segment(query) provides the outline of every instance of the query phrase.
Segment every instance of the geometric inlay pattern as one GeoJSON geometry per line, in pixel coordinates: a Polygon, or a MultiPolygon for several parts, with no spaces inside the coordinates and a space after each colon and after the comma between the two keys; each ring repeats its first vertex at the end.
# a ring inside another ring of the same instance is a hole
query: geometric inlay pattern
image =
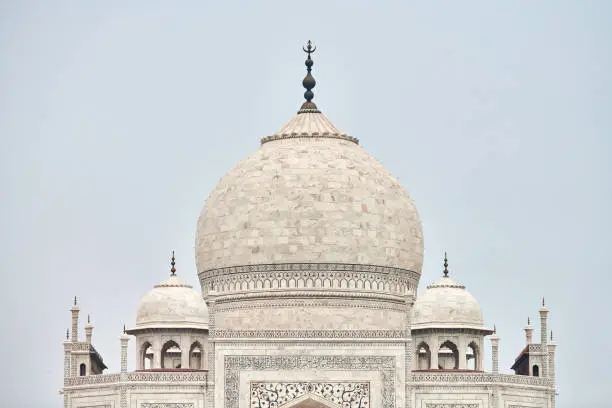
{"type": "MultiPolygon", "coordinates": [[[[314,370],[323,371],[327,370],[374,371],[380,373],[382,382],[382,404],[380,408],[395,408],[395,392],[396,360],[395,356],[386,356],[334,355],[226,355],[224,359],[224,376],[225,408],[238,408],[240,391],[240,372],[245,371],[276,371],[289,370],[298,373],[302,370],[314,370]]],[[[344,405],[340,407],[359,408],[359,405],[344,405]]],[[[371,389],[368,385],[368,397],[371,389]]],[[[261,407],[267,407],[263,403],[261,407]]],[[[313,381],[312,385],[317,384],[313,381]]]]}
{"type": "Polygon", "coordinates": [[[194,403],[142,403],[140,407],[143,408],[194,408],[194,403]]]}
{"type": "Polygon", "coordinates": [[[344,408],[369,408],[369,402],[370,388],[368,382],[355,383],[343,382],[297,382],[287,383],[271,382],[267,383],[263,382],[251,382],[251,408],[280,408],[288,402],[303,395],[310,394],[319,396],[339,407],[344,408]]]}

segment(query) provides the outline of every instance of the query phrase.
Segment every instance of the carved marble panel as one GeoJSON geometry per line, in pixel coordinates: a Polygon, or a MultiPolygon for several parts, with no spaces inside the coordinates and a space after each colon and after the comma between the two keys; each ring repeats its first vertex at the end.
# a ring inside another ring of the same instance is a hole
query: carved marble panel
{"type": "Polygon", "coordinates": [[[276,356],[268,355],[250,356],[246,355],[238,356],[225,356],[224,362],[225,370],[225,383],[224,390],[225,408],[238,408],[240,392],[240,372],[245,370],[258,371],[266,371],[293,370],[297,371],[309,369],[326,370],[351,370],[376,371],[381,373],[382,381],[382,408],[395,408],[395,398],[396,358],[391,356],[328,355],[284,355],[276,356]]]}
{"type": "Polygon", "coordinates": [[[351,383],[347,382],[292,382],[288,383],[270,382],[252,382],[250,387],[251,389],[251,408],[281,408],[287,403],[298,397],[308,394],[316,395],[326,400],[339,407],[364,408],[369,408],[370,404],[370,386],[368,382],[351,383]]]}

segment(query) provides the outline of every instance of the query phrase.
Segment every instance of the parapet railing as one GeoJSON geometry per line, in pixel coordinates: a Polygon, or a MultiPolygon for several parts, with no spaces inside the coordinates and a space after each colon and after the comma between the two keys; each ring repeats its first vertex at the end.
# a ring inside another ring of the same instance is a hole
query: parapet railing
{"type": "Polygon", "coordinates": [[[181,382],[194,383],[207,381],[207,371],[187,371],[183,372],[177,371],[158,371],[152,372],[140,371],[138,372],[130,372],[125,374],[125,380],[122,379],[121,374],[117,373],[85,376],[68,378],[65,383],[65,387],[80,386],[110,384],[122,382],[181,382]]]}
{"type": "Polygon", "coordinates": [[[74,377],[66,379],[65,386],[81,386],[88,385],[109,384],[116,383],[120,381],[120,373],[113,373],[115,374],[110,374],[90,375],[86,376],[74,377]]]}
{"type": "Polygon", "coordinates": [[[481,383],[516,384],[532,386],[553,387],[553,381],[549,378],[507,374],[498,374],[479,372],[462,373],[460,372],[438,372],[428,371],[426,372],[413,372],[412,377],[412,381],[416,383],[481,383]]]}

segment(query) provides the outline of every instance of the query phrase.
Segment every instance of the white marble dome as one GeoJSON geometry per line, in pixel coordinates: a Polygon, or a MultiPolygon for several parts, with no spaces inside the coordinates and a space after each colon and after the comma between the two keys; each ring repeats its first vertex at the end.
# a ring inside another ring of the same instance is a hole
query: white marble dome
{"type": "Polygon", "coordinates": [[[358,144],[358,140],[342,133],[319,111],[299,113],[274,135],[263,138],[261,147],[241,161],[219,182],[210,195],[199,217],[196,236],[196,262],[199,273],[224,267],[260,264],[296,263],[329,263],[375,265],[401,268],[420,273],[423,260],[423,240],[421,223],[416,208],[409,194],[383,166],[358,144]]]}
{"type": "Polygon", "coordinates": [[[464,286],[457,283],[449,277],[443,277],[437,282],[428,286],[424,293],[417,297],[413,310],[412,329],[435,328],[465,328],[483,330],[484,326],[482,312],[479,304],[475,298],[466,290],[464,286]]]}
{"type": "Polygon", "coordinates": [[[208,311],[207,306],[199,293],[177,276],[171,275],[167,280],[157,285],[142,298],[136,317],[136,329],[161,328],[181,328],[208,329],[208,311]]]}

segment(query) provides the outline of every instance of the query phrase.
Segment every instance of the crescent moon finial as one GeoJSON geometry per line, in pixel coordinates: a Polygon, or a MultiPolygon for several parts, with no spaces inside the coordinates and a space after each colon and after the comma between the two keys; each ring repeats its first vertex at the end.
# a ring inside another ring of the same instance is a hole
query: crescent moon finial
{"type": "Polygon", "coordinates": [[[317,108],[315,103],[311,101],[314,97],[314,93],[312,91],[316,84],[315,80],[311,73],[312,67],[314,63],[311,58],[311,54],[315,52],[317,46],[313,46],[312,42],[309,40],[306,45],[302,47],[303,51],[307,53],[307,58],[305,62],[307,70],[307,74],[302,83],[307,92],[303,93],[306,100],[302,105],[298,113],[318,113],[320,112],[317,108]]]}

